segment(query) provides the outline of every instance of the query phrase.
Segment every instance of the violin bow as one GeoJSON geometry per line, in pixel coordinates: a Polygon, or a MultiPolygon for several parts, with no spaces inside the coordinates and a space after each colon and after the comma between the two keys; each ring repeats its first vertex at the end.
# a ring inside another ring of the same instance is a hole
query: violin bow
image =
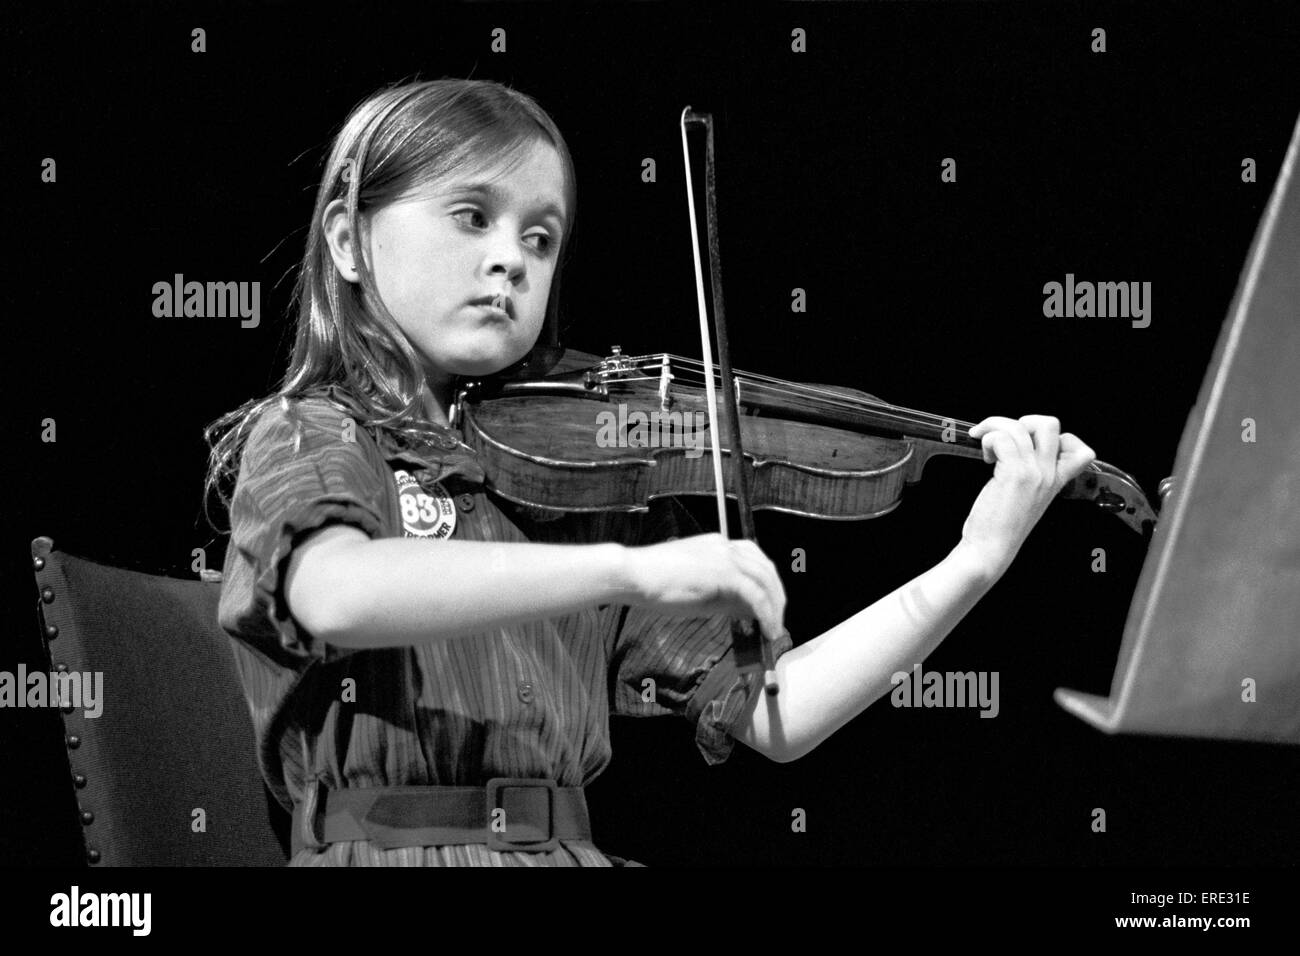
{"type": "MultiPolygon", "coordinates": [[[[719,378],[729,431],[730,463],[742,538],[757,542],[738,412],[736,390],[730,359],[721,285],[716,206],[714,127],[711,114],[695,113],[689,105],[682,110],[680,124],[700,330],[719,527],[724,538],[729,538],[725,486],[723,478],[710,333],[705,301],[693,183],[687,136],[688,125],[702,125],[706,131],[705,176],[706,220],[712,296],[718,354],[719,378]]],[[[763,636],[757,621],[732,620],[732,633],[734,656],[738,672],[745,674],[761,672],[766,693],[772,697],[779,692],[769,643],[763,636]]]]}

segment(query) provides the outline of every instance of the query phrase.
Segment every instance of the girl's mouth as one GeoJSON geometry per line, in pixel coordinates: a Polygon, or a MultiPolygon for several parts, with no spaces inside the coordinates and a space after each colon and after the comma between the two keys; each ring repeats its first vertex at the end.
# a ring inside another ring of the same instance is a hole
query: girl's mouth
{"type": "Polygon", "coordinates": [[[489,313],[496,313],[507,319],[514,319],[513,304],[508,295],[498,294],[478,297],[470,301],[470,305],[482,307],[489,313]]]}

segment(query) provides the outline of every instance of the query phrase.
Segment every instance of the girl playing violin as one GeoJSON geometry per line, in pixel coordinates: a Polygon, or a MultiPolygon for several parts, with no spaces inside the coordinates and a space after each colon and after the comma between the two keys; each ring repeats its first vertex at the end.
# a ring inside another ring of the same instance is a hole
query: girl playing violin
{"type": "Polygon", "coordinates": [[[780,763],[806,754],[890,689],[890,676],[924,659],[1002,574],[1057,492],[1094,459],[1092,451],[1049,416],[989,417],[970,430],[995,468],[952,548],[932,569],[797,648],[783,627],[786,596],[774,564],[752,543],[701,533],[674,501],[656,501],[644,515],[569,515],[552,521],[493,496],[477,458],[447,421],[458,379],[499,373],[529,360],[546,325],[557,321],[561,265],[574,228],[575,173],[564,139],[548,115],[529,97],[491,81],[437,80],[392,86],[370,96],[350,114],[328,155],[296,288],[297,332],[289,368],[275,394],[247,403],[211,425],[209,482],[229,508],[231,527],[219,616],[233,643],[256,731],[260,768],[275,797],[294,814],[292,865],[611,865],[591,835],[581,789],[609,764],[609,714],[684,716],[709,764],[727,759],[735,739],[780,763]],[[732,617],[756,620],[773,651],[781,694],[769,698],[736,669],[731,643],[732,617]]]}

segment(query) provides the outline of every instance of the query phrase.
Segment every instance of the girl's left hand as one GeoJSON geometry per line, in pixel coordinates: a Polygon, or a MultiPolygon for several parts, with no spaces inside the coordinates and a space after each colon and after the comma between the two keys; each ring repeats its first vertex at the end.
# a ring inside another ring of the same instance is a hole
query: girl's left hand
{"type": "Polygon", "coordinates": [[[1060,422],[1051,416],[1031,415],[1016,419],[995,416],[984,419],[969,431],[972,438],[982,438],[985,462],[995,463],[994,475],[979,494],[964,525],[959,549],[966,550],[985,571],[996,578],[1004,572],[1028,535],[1059,491],[1095,459],[1094,451],[1071,433],[1060,434],[1060,422]]]}

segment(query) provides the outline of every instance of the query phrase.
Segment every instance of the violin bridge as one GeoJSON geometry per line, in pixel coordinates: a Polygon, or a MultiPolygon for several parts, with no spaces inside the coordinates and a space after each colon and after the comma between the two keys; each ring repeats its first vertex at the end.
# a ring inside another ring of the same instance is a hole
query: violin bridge
{"type": "Polygon", "coordinates": [[[664,356],[662,360],[659,387],[659,405],[661,411],[670,411],[673,401],[670,390],[673,378],[668,357],[664,356]]]}
{"type": "Polygon", "coordinates": [[[463,408],[468,396],[469,389],[465,387],[461,387],[457,391],[448,414],[448,424],[451,429],[456,429],[460,427],[463,408]]]}

